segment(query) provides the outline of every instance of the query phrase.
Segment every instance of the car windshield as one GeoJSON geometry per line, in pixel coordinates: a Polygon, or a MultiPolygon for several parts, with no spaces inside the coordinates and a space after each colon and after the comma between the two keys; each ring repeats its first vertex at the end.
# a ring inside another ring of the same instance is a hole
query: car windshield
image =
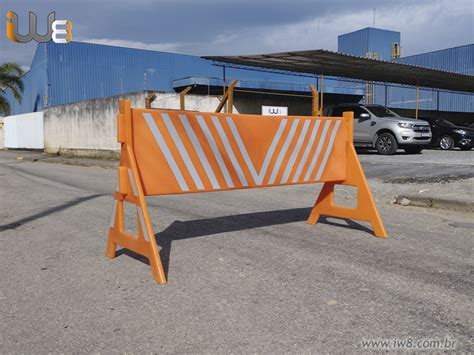
{"type": "Polygon", "coordinates": [[[456,125],[451,122],[445,119],[438,119],[438,123],[439,122],[445,125],[450,126],[454,126],[456,125]]]}
{"type": "Polygon", "coordinates": [[[390,110],[382,106],[368,106],[367,109],[373,114],[378,117],[401,117],[397,115],[397,114],[390,110]]]}

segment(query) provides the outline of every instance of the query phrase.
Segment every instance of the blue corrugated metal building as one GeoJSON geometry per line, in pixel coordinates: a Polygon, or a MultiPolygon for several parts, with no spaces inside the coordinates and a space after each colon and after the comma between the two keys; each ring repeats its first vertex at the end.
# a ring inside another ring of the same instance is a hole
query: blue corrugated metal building
{"type": "MultiPolygon", "coordinates": [[[[19,104],[11,98],[12,114],[17,114],[42,110],[44,106],[53,106],[97,98],[147,90],[159,92],[175,92],[189,85],[194,85],[212,88],[222,88],[225,76],[227,85],[234,78],[239,79],[238,87],[255,90],[294,92],[309,92],[309,84],[318,84],[318,77],[298,74],[291,75],[280,73],[226,67],[225,74],[223,68],[197,56],[77,42],[71,42],[66,45],[50,42],[39,44],[30,71],[24,75],[25,90],[23,103],[19,104]]],[[[359,100],[363,94],[363,87],[360,83],[327,78],[324,82],[325,92],[330,93],[353,95],[353,100],[359,100]]]]}
{"type": "MultiPolygon", "coordinates": [[[[239,79],[239,88],[272,92],[289,92],[308,93],[310,84],[320,84],[319,77],[307,75],[266,71],[258,69],[248,69],[217,66],[212,62],[196,56],[77,42],[71,42],[66,45],[47,42],[38,45],[30,70],[24,77],[25,90],[22,103],[18,103],[7,93],[13,114],[41,111],[45,106],[53,106],[86,100],[147,90],[159,92],[176,92],[189,85],[193,85],[203,88],[200,93],[205,93],[213,88],[221,91],[225,80],[227,84],[233,79],[239,79]]],[[[361,30],[342,35],[338,37],[339,52],[362,56],[375,56],[383,60],[389,60],[393,53],[393,44],[400,46],[400,32],[371,28],[366,28],[361,30]]],[[[474,44],[401,58],[393,59],[404,63],[474,75],[474,44]]],[[[420,94],[420,109],[457,112],[474,112],[474,95],[421,89],[420,94]]],[[[394,108],[415,109],[415,89],[387,84],[375,84],[374,93],[374,102],[394,108]]],[[[324,92],[354,102],[360,100],[365,93],[366,86],[364,82],[350,81],[341,78],[324,78],[324,92]]],[[[331,100],[325,101],[329,105],[331,100]]]]}
{"type": "MultiPolygon", "coordinates": [[[[373,57],[383,60],[392,60],[402,63],[470,75],[474,75],[474,44],[445,49],[406,57],[396,58],[393,47],[395,43],[401,48],[401,36],[399,32],[385,30],[373,28],[367,28],[338,36],[338,52],[365,57],[373,57]]],[[[419,89],[419,109],[446,112],[474,112],[474,95],[441,91],[434,89],[419,89]]],[[[415,109],[416,95],[415,88],[400,87],[388,84],[375,84],[374,89],[374,103],[384,105],[392,108],[407,109],[415,109]]]]}
{"type": "Polygon", "coordinates": [[[392,48],[393,44],[400,44],[401,36],[399,32],[369,27],[359,30],[338,36],[338,52],[364,57],[370,55],[375,56],[375,59],[386,60],[390,60],[392,56],[392,48]]]}
{"type": "MultiPolygon", "coordinates": [[[[474,43],[468,45],[445,49],[396,59],[397,62],[453,72],[474,76],[474,43]]],[[[420,89],[419,109],[426,110],[456,112],[474,112],[474,95],[470,94],[454,93],[428,89],[420,89]]],[[[387,87],[387,106],[399,108],[415,109],[415,90],[411,89],[396,87],[387,87]]],[[[385,98],[380,94],[376,95],[376,102],[385,104],[385,98]]]]}

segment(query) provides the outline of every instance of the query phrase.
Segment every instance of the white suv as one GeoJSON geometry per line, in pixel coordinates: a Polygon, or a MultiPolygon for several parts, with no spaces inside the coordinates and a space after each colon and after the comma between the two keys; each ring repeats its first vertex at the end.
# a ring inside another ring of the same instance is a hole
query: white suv
{"type": "Polygon", "coordinates": [[[421,152],[424,146],[430,143],[432,136],[430,126],[426,121],[418,120],[402,117],[381,105],[341,104],[329,109],[329,116],[342,116],[343,112],[350,111],[354,111],[354,145],[359,146],[376,148],[379,154],[389,155],[394,154],[398,148],[404,149],[407,153],[416,154],[421,152]]]}

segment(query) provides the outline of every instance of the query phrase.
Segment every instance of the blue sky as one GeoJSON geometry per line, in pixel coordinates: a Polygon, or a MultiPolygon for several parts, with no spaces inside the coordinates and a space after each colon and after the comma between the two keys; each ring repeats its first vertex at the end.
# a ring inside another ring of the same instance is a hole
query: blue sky
{"type": "MultiPolygon", "coordinates": [[[[46,16],[51,11],[56,11],[56,19],[69,19],[73,25],[73,40],[200,55],[264,53],[308,49],[337,50],[337,35],[373,25],[373,8],[375,8],[375,26],[402,32],[402,55],[409,55],[466,44],[474,42],[474,0],[399,0],[395,1],[371,0],[348,1],[336,0],[294,0],[290,1],[270,0],[151,0],[51,1],[0,0],[1,19],[0,25],[4,32],[7,11],[11,10],[18,14],[20,21],[20,33],[26,33],[28,11],[37,12],[40,33],[45,32],[46,16]]],[[[0,62],[13,61],[29,67],[36,46],[34,42],[27,44],[11,43],[3,33],[0,37],[0,62]]]]}

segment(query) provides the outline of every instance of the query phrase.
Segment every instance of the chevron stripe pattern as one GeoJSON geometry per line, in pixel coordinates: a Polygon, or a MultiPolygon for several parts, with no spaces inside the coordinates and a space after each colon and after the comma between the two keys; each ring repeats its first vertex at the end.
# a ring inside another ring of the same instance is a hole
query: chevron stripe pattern
{"type": "Polygon", "coordinates": [[[345,178],[347,159],[344,152],[347,139],[347,125],[343,118],[289,117],[184,112],[165,110],[148,110],[132,109],[132,117],[134,149],[138,166],[146,195],[154,195],[212,191],[328,181],[341,180],[345,178]]]}

